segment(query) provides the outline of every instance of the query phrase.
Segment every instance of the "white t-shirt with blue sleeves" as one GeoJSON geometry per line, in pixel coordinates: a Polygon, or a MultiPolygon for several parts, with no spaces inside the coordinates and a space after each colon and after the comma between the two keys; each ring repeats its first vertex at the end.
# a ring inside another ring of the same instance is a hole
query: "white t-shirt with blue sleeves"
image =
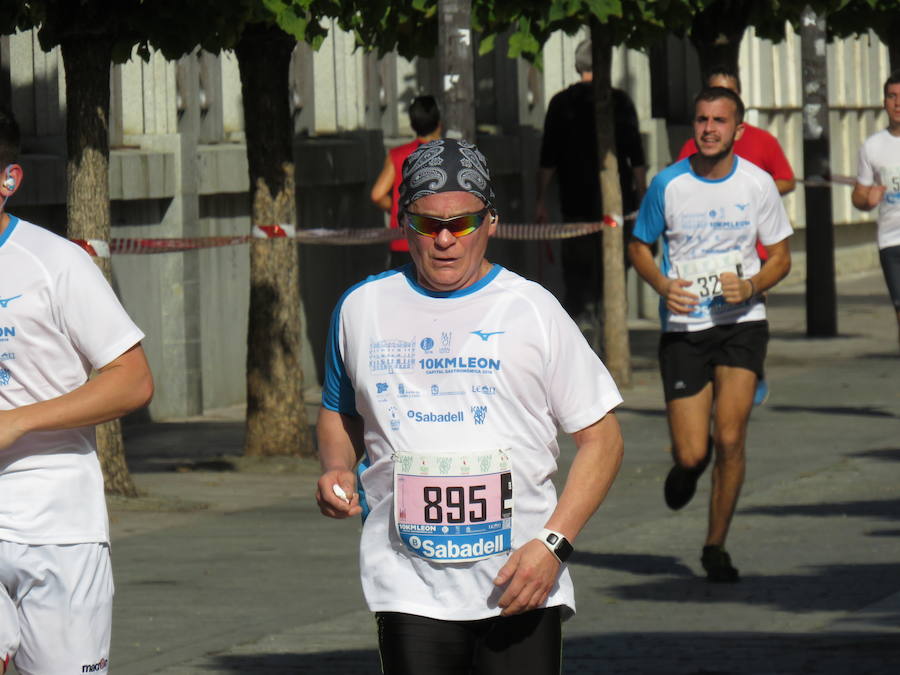
{"type": "MultiPolygon", "coordinates": [[[[710,257],[734,255],[742,278],[749,278],[761,269],[755,246],[758,238],[764,245],[773,245],[789,237],[793,231],[774,182],[769,174],[742,158],[735,156],[732,171],[724,178],[713,180],[702,178],[693,172],[688,158],[671,165],[654,177],[642,202],[633,236],[650,245],[661,236],[663,240],[661,272],[670,278],[678,278],[679,266],[702,266],[710,257]]],[[[719,325],[766,319],[765,304],[757,297],[735,305],[726,303],[723,296],[695,283],[686,290],[701,296],[699,306],[687,316],[671,313],[661,301],[664,330],[668,332],[700,331],[719,325]]]]}
{"type": "MultiPolygon", "coordinates": [[[[558,459],[557,428],[572,433],[598,421],[623,401],[610,375],[556,299],[545,289],[495,264],[484,278],[460,291],[438,294],[418,285],[412,265],[370,278],[347,291],[335,309],[327,346],[323,407],[345,414],[363,416],[365,451],[359,483],[369,511],[364,521],[360,551],[362,586],[371,611],[397,611],[446,620],[475,620],[500,614],[493,579],[508,557],[507,552],[476,561],[439,563],[415,555],[405,548],[395,527],[393,479],[397,452],[454,455],[498,449],[509,450],[514,494],[511,537],[512,550],[535,538],[556,507],[556,490],[552,482],[558,459]]],[[[574,609],[574,592],[568,571],[565,567],[546,604],[574,609]]]]}
{"type": "Polygon", "coordinates": [[[859,149],[857,181],[862,186],[884,185],[886,189],[884,196],[878,207],[877,230],[878,248],[883,249],[900,245],[900,136],[893,135],[886,128],[869,137],[859,149]]]}

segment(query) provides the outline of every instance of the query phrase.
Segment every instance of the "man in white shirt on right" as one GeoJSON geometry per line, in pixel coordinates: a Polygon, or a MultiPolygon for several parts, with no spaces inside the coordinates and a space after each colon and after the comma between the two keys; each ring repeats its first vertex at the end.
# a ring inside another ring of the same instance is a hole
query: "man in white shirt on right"
{"type": "Polygon", "coordinates": [[[895,70],[884,83],[884,108],[888,116],[888,127],[868,137],[860,149],[859,154],[857,178],[852,195],[853,206],[864,211],[870,211],[878,207],[878,242],[881,265],[898,321],[898,339],[900,339],[900,70],[895,70]]]}

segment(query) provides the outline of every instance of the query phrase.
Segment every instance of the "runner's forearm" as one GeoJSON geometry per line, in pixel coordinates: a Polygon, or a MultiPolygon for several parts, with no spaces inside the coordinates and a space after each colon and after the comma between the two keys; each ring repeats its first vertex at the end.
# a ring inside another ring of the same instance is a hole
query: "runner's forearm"
{"type": "Polygon", "coordinates": [[[142,347],[136,345],[99,370],[97,374],[80,387],[62,396],[6,411],[7,423],[23,432],[63,430],[98,424],[118,418],[150,402],[153,392],[153,380],[142,347]]]}
{"type": "Polygon", "coordinates": [[[572,542],[603,501],[621,465],[624,445],[619,424],[614,413],[610,413],[596,423],[573,434],[578,449],[556,508],[545,527],[561,532],[572,542]]]}
{"type": "Polygon", "coordinates": [[[320,464],[323,472],[334,470],[352,470],[364,450],[361,424],[361,418],[355,418],[322,407],[319,412],[316,427],[320,464]]]}
{"type": "Polygon", "coordinates": [[[773,245],[765,247],[769,257],[759,271],[749,279],[753,284],[753,291],[757,294],[768,290],[776,285],[787,276],[791,268],[791,258],[788,239],[773,245]]]}
{"type": "Polygon", "coordinates": [[[642,241],[634,239],[628,244],[628,252],[630,261],[641,278],[649,284],[660,295],[665,297],[669,279],[661,272],[654,259],[649,245],[642,241]]]}

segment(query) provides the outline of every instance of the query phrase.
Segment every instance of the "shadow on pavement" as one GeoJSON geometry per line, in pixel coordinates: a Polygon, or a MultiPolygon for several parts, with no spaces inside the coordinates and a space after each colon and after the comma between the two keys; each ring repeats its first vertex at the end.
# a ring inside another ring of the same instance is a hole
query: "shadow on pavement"
{"type": "Polygon", "coordinates": [[[572,554],[571,563],[644,575],[662,575],[693,576],[693,571],[681,562],[678,557],[670,556],[635,554],[595,553],[582,551],[577,551],[572,554]]]}
{"type": "MultiPolygon", "coordinates": [[[[195,461],[219,462],[223,456],[242,455],[245,433],[244,421],[192,421],[188,422],[160,422],[123,427],[123,436],[126,446],[126,459],[130,471],[140,473],[172,471],[187,460],[195,461]]],[[[224,465],[216,467],[210,465],[209,470],[231,470],[224,465]]]]}
{"type": "Polygon", "coordinates": [[[229,673],[301,675],[374,675],[381,672],[379,657],[376,650],[350,650],[338,652],[327,652],[308,654],[223,655],[215,658],[216,663],[208,669],[213,673],[229,673]]]}
{"type": "MultiPolygon", "coordinates": [[[[873,564],[811,566],[809,574],[743,575],[739,584],[712,584],[698,576],[693,579],[673,578],[635,584],[625,584],[598,589],[599,594],[628,601],[641,601],[657,603],[705,603],[711,606],[741,604],[779,609],[795,613],[820,612],[856,612],[883,599],[887,590],[895,587],[897,564],[873,564]]],[[[894,608],[879,616],[866,615],[867,622],[896,627],[900,622],[900,608],[894,608]]],[[[741,568],[741,560],[735,560],[736,564],[741,568]]],[[[580,602],[590,602],[585,596],[580,602]]]]}
{"type": "MultiPolygon", "coordinates": [[[[697,632],[663,633],[642,632],[638,633],[613,633],[565,638],[563,649],[563,674],[601,673],[608,675],[741,675],[814,673],[818,675],[886,674],[895,672],[897,636],[891,633],[829,634],[822,635],[771,633],[701,633],[697,632]]],[[[218,673],[251,673],[287,675],[374,675],[380,672],[377,652],[372,650],[312,654],[265,654],[253,656],[220,656],[209,671],[218,673]]]]}
{"type": "Polygon", "coordinates": [[[760,675],[796,675],[802,673],[821,675],[839,675],[886,674],[896,672],[897,635],[886,633],[835,634],[823,635],[772,633],[753,633],[648,632],[644,633],[612,633],[565,639],[563,650],[563,674],[602,673],[606,675],[760,675]]]}
{"type": "Polygon", "coordinates": [[[871,536],[884,537],[900,537],[900,529],[895,530],[875,530],[867,531],[867,535],[871,536]]]}
{"type": "Polygon", "coordinates": [[[740,513],[779,516],[787,516],[794,515],[819,517],[828,516],[872,518],[892,520],[900,520],[900,498],[885,500],[864,500],[845,502],[820,502],[808,504],[793,504],[749,507],[740,509],[740,513]]]}
{"type": "Polygon", "coordinates": [[[893,360],[900,359],[900,353],[894,352],[889,353],[873,353],[861,355],[859,358],[870,359],[876,359],[893,360]]]}
{"type": "Polygon", "coordinates": [[[885,461],[900,461],[900,448],[886,448],[882,449],[873,449],[850,454],[851,457],[870,458],[885,461]]]}
{"type": "Polygon", "coordinates": [[[804,412],[832,415],[864,416],[871,417],[885,417],[890,418],[897,417],[895,414],[872,406],[808,406],[786,405],[769,405],[769,409],[779,412],[789,413],[804,412]]]}

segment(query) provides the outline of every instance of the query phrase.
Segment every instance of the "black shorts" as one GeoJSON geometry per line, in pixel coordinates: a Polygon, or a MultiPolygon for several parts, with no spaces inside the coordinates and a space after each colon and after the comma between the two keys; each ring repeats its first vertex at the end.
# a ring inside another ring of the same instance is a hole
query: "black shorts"
{"type": "Polygon", "coordinates": [[[707,383],[713,381],[716,366],[740,367],[753,371],[759,379],[763,378],[769,331],[768,322],[764,320],[716,326],[698,332],[667,332],[662,334],[659,347],[659,359],[665,397],[666,401],[691,396],[700,392],[707,383]]]}
{"type": "Polygon", "coordinates": [[[879,255],[882,268],[888,289],[893,305],[896,310],[900,311],[900,245],[880,249],[879,255]]]}
{"type": "Polygon", "coordinates": [[[376,613],[380,656],[384,675],[506,675],[517,673],[540,675],[559,675],[561,662],[561,616],[559,607],[535,610],[517,615],[472,621],[447,621],[403,613],[387,612],[376,613]]]}

